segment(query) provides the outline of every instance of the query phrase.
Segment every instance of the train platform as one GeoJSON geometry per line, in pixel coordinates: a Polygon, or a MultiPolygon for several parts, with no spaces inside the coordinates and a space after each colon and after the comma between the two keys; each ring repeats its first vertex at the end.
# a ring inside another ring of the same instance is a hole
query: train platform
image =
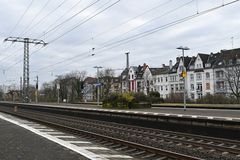
{"type": "Polygon", "coordinates": [[[123,155],[117,152],[89,141],[86,139],[79,137],[53,129],[43,125],[33,122],[25,120],[0,112],[0,125],[1,129],[0,140],[0,159],[3,160],[55,160],[53,159],[61,160],[65,160],[69,159],[74,160],[86,160],[90,159],[101,160],[111,160],[115,159],[120,160],[135,159],[129,156],[123,155]]]}
{"type": "Polygon", "coordinates": [[[121,112],[119,111],[125,112],[139,114],[137,113],[150,114],[156,114],[156,113],[165,115],[170,116],[175,116],[180,117],[184,116],[196,118],[201,117],[201,118],[214,119],[214,118],[231,120],[231,119],[235,120],[240,121],[240,108],[239,110],[233,109],[219,109],[199,108],[187,108],[184,112],[184,109],[179,107],[178,108],[174,107],[155,107],[143,109],[132,109],[128,110],[110,109],[103,109],[101,105],[97,106],[98,105],[88,104],[79,104],[59,103],[61,104],[53,103],[40,103],[35,105],[55,106],[70,108],[89,109],[97,110],[95,109],[103,110],[108,111],[106,110],[121,112]]]}

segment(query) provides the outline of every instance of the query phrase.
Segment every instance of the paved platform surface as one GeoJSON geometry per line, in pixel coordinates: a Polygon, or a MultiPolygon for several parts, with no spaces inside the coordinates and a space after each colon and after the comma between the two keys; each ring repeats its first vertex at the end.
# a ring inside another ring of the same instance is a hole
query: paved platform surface
{"type": "Polygon", "coordinates": [[[236,110],[218,109],[188,109],[185,111],[181,108],[166,108],[160,107],[162,108],[154,107],[150,109],[138,109],[138,111],[156,112],[159,113],[177,114],[180,114],[185,115],[183,114],[194,115],[209,116],[216,117],[225,117],[240,118],[240,110],[236,110]]]}
{"type": "Polygon", "coordinates": [[[4,120],[0,119],[0,159],[3,160],[69,160],[84,160],[88,159],[74,152],[55,143],[35,134],[29,131],[11,123],[4,120]]]}
{"type": "Polygon", "coordinates": [[[85,160],[89,159],[100,160],[132,160],[136,159],[130,156],[126,155],[120,151],[115,150],[111,148],[111,146],[106,147],[106,146],[93,142],[92,142],[85,138],[80,136],[74,135],[70,133],[66,133],[38,123],[36,122],[26,120],[7,114],[0,112],[0,160],[85,160]]]}
{"type": "MultiPolygon", "coordinates": [[[[133,111],[133,112],[137,111],[142,112],[147,112],[162,113],[171,114],[190,115],[208,116],[211,117],[225,117],[236,118],[240,118],[240,110],[222,109],[208,109],[202,108],[204,109],[194,108],[187,108],[187,110],[185,111],[181,108],[162,107],[153,107],[150,109],[132,109],[127,111],[133,111]]],[[[63,103],[59,104],[55,103],[42,103],[40,104],[48,105],[72,107],[81,108],[85,108],[102,109],[102,107],[100,106],[95,105],[79,104],[69,104],[63,103]]]]}

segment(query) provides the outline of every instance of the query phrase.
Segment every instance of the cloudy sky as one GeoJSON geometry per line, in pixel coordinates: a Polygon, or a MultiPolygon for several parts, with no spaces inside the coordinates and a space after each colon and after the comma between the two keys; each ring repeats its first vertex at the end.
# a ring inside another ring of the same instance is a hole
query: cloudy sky
{"type": "MultiPolygon", "coordinates": [[[[96,71],[93,66],[102,66],[106,68],[121,69],[125,67],[126,60],[125,53],[130,51],[130,65],[137,65],[146,63],[153,67],[160,67],[163,63],[167,64],[171,58],[173,60],[182,53],[175,47],[182,46],[188,46],[191,50],[187,51],[186,55],[191,56],[201,53],[206,53],[217,52],[223,49],[240,48],[240,16],[239,12],[240,6],[240,2],[225,6],[202,15],[203,11],[235,1],[233,0],[135,0],[40,0],[1,0],[0,3],[0,36],[2,40],[10,36],[17,37],[25,37],[44,40],[48,45],[44,47],[40,45],[30,45],[30,83],[33,83],[37,74],[41,83],[52,80],[58,75],[70,72],[74,70],[87,71],[88,75],[94,76],[96,71]],[[194,18],[184,21],[181,20],[192,15],[194,18]]],[[[22,75],[23,61],[23,43],[0,42],[0,84],[9,84],[14,83],[19,84],[19,79],[22,75]]]]}

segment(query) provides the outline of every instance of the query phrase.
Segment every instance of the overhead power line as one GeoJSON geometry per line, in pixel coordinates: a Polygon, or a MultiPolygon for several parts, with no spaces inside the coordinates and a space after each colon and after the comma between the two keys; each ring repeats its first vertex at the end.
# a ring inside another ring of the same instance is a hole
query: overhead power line
{"type": "Polygon", "coordinates": [[[105,11],[112,7],[121,1],[122,0],[117,0],[117,1],[103,9],[92,16],[91,16],[82,22],[78,24],[69,30],[65,32],[59,36],[50,41],[49,43],[51,43],[58,40],[59,39],[69,33],[76,29],[80,26],[92,19],[100,14],[105,11]]]}
{"type": "MultiPolygon", "coordinates": [[[[68,22],[73,19],[81,13],[89,8],[100,1],[101,0],[95,0],[95,1],[86,7],[74,14],[67,19],[53,27],[53,28],[50,29],[45,31],[44,34],[47,34],[55,30],[64,24],[68,22]]],[[[40,36],[40,39],[42,36],[44,35],[40,36]]]]}
{"type": "Polygon", "coordinates": [[[48,26],[46,30],[48,30],[53,26],[60,20],[70,12],[81,3],[79,2],[82,2],[82,0],[79,0],[77,3],[73,4],[73,6],[65,12],[57,19],[50,25],[48,26]]]}
{"type": "MultiPolygon", "coordinates": [[[[154,7],[147,10],[129,19],[128,20],[121,23],[113,27],[102,32],[97,34],[98,35],[93,36],[94,38],[94,39],[103,35],[110,32],[111,31],[116,29],[134,20],[135,19],[155,10],[168,4],[173,1],[171,0],[169,0],[163,3],[161,3],[156,6],[154,6],[154,7]]],[[[84,41],[79,44],[82,44],[88,42],[88,41],[92,40],[92,38],[88,38],[90,39],[84,40],[84,41]]]]}
{"type": "Polygon", "coordinates": [[[11,35],[18,26],[24,17],[25,15],[28,11],[32,5],[34,0],[31,0],[31,1],[23,13],[19,19],[10,32],[9,36],[10,35],[11,35]]]}
{"type": "MultiPolygon", "coordinates": [[[[155,33],[161,30],[166,29],[168,28],[176,25],[190,20],[197,17],[201,16],[218,9],[232,4],[237,2],[240,0],[236,0],[222,5],[205,10],[198,13],[194,14],[191,15],[177,20],[161,26],[153,28],[144,32],[139,33],[135,35],[129,37],[113,43],[110,45],[104,46],[97,49],[100,50],[96,52],[98,53],[103,52],[108,50],[111,49],[115,48],[124,44],[128,43],[155,33]],[[106,47],[110,47],[111,48],[106,48],[106,47]]],[[[39,70],[48,68],[65,62],[76,58],[80,55],[85,54],[90,52],[88,51],[84,52],[81,53],[81,54],[68,58],[53,64],[43,67],[42,66],[39,70]]]]}
{"type": "Polygon", "coordinates": [[[37,16],[38,18],[43,10],[44,10],[51,0],[47,0],[47,1],[42,7],[35,15],[31,20],[30,22],[24,30],[20,35],[24,35],[22,34],[25,33],[27,30],[28,32],[28,30],[32,24],[37,18],[37,16]]]}
{"type": "MultiPolygon", "coordinates": [[[[78,26],[75,26],[73,30],[89,21],[101,13],[105,11],[113,6],[119,2],[121,1],[119,0],[117,1],[101,10],[95,14],[94,13],[92,17],[91,15],[90,17],[85,19],[82,23],[77,25],[78,26]]],[[[7,71],[8,70],[14,66],[15,65],[23,61],[21,60],[20,60],[15,63],[7,67],[6,68],[5,70],[7,71]]],[[[33,52],[32,53],[31,55],[30,53],[30,56],[38,52],[42,49],[41,48],[33,52]]],[[[112,0],[109,0],[108,2],[103,5],[104,6],[106,4],[112,0]]],[[[45,47],[45,48],[49,46],[49,44],[45,47]]],[[[102,8],[100,6],[100,8],[98,10],[102,8]]],[[[59,36],[58,40],[60,38],[59,36]]],[[[51,42],[53,42],[52,40],[51,42]]]]}
{"type": "MultiPolygon", "coordinates": [[[[23,36],[27,33],[31,31],[31,30],[37,26],[52,14],[58,10],[62,5],[68,1],[69,0],[63,0],[59,5],[49,12],[48,13],[48,14],[43,17],[32,26],[27,30],[20,35],[23,36]]],[[[31,37],[31,34],[30,35],[31,37]]]]}

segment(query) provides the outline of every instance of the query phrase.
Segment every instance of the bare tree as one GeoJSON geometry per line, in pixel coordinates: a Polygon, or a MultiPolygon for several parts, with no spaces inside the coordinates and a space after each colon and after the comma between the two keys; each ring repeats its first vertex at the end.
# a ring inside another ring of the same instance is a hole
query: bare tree
{"type": "Polygon", "coordinates": [[[230,67],[228,67],[226,68],[225,75],[227,83],[232,95],[236,98],[238,103],[240,102],[240,66],[238,65],[234,65],[230,67]]]}
{"type": "Polygon", "coordinates": [[[107,68],[107,69],[100,71],[99,76],[100,81],[102,84],[102,93],[103,95],[101,96],[102,98],[108,96],[110,92],[112,84],[113,84],[113,78],[115,74],[114,70],[110,68],[107,68]]]}

